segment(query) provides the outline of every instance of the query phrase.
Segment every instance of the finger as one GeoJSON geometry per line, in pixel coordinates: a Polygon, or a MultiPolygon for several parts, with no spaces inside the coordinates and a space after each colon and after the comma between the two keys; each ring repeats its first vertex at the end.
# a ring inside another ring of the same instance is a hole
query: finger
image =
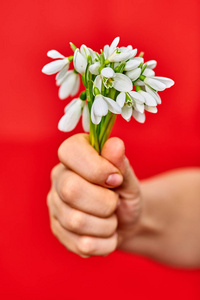
{"type": "Polygon", "coordinates": [[[113,191],[109,189],[99,186],[93,184],[87,181],[75,173],[71,171],[67,170],[63,170],[60,174],[55,183],[55,187],[56,191],[61,199],[71,207],[92,215],[105,218],[111,216],[117,208],[118,202],[118,195],[113,191]]]}
{"type": "Polygon", "coordinates": [[[85,213],[81,211],[74,209],[69,206],[61,200],[55,191],[53,198],[52,205],[52,213],[54,217],[58,220],[62,227],[70,231],[80,235],[87,235],[99,237],[108,237],[113,235],[116,230],[117,226],[117,219],[115,214],[110,217],[105,219],[96,217],[85,213]]]}
{"type": "Polygon", "coordinates": [[[69,231],[65,230],[55,218],[52,218],[51,223],[52,232],[67,249],[81,256],[87,257],[92,256],[103,256],[107,255],[115,250],[117,246],[118,240],[116,232],[113,236],[112,236],[108,238],[101,238],[88,236],[84,236],[78,235],[69,231]]]}
{"type": "Polygon", "coordinates": [[[79,134],[71,137],[64,142],[60,147],[58,151],[58,155],[60,160],[66,167],[70,169],[84,178],[88,181],[105,187],[114,187],[119,186],[122,182],[123,178],[120,173],[117,167],[116,167],[97,153],[95,149],[90,145],[89,140],[89,136],[85,134],[79,134]]]}

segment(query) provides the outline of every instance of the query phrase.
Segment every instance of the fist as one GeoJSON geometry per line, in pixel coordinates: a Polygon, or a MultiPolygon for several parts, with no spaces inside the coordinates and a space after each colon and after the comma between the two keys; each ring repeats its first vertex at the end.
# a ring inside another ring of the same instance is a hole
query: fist
{"type": "Polygon", "coordinates": [[[139,219],[141,210],[141,195],[139,183],[133,172],[125,155],[125,148],[123,142],[117,138],[111,138],[105,144],[100,155],[93,149],[89,143],[89,136],[85,134],[79,134],[71,137],[62,143],[58,151],[60,163],[53,169],[51,174],[52,186],[47,198],[52,232],[67,249],[83,257],[87,257],[97,255],[105,256],[114,251],[117,247],[121,247],[131,235],[133,235],[137,227],[137,220],[139,219]]]}

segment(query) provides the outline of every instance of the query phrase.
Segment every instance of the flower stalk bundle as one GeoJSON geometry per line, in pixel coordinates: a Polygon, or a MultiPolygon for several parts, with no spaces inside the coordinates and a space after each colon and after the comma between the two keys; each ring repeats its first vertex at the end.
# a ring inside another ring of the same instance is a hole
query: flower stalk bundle
{"type": "Polygon", "coordinates": [[[155,76],[154,69],[158,63],[154,60],[144,62],[143,53],[136,57],[137,51],[132,46],[122,47],[118,47],[119,37],[116,37],[110,45],[105,45],[102,52],[98,53],[83,45],[78,49],[74,44],[70,43],[71,47],[74,52],[72,56],[66,57],[55,50],[48,51],[47,55],[54,60],[43,67],[42,72],[48,75],[56,74],[56,83],[59,87],[59,99],[65,99],[70,96],[74,96],[79,92],[81,78],[85,89],[80,93],[78,98],[73,99],[65,108],[64,116],[59,121],[58,127],[61,131],[68,132],[74,129],[82,116],[82,123],[84,131],[89,132],[91,145],[100,153],[103,146],[108,138],[118,113],[128,122],[132,117],[140,123],[144,123],[145,119],[145,111],[153,113],[157,113],[157,105],[162,102],[158,93],[173,85],[174,81],[168,78],[155,76]],[[74,69],[69,70],[70,65],[73,62],[74,69]]]}

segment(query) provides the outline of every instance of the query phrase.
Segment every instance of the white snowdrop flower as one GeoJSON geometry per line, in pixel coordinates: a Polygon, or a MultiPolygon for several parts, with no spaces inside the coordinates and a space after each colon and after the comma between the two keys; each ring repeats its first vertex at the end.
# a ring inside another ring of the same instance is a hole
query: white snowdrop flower
{"type": "Polygon", "coordinates": [[[115,114],[119,114],[121,113],[121,109],[119,105],[115,101],[110,98],[100,95],[102,94],[97,94],[99,95],[96,95],[91,109],[91,119],[93,124],[99,124],[101,120],[102,116],[103,116],[107,115],[108,111],[109,111],[115,114]]]}
{"type": "Polygon", "coordinates": [[[126,61],[131,58],[132,58],[136,55],[137,51],[137,49],[133,49],[133,50],[128,49],[125,51],[121,51],[118,49],[117,49],[112,53],[113,54],[109,56],[108,59],[109,62],[119,62],[126,61]]]}
{"type": "Polygon", "coordinates": [[[133,109],[143,114],[144,112],[144,108],[145,98],[141,95],[138,93],[134,91],[131,91],[131,92],[124,94],[126,93],[121,93],[117,96],[116,101],[119,105],[121,108],[121,114],[124,119],[128,121],[129,121],[133,112],[133,109]]]}
{"type": "Polygon", "coordinates": [[[80,49],[80,50],[77,48],[74,53],[74,57],[73,61],[74,63],[74,67],[77,72],[81,74],[84,74],[87,66],[87,59],[90,55],[92,60],[96,58],[96,55],[93,50],[84,45],[82,45],[80,49]]]}
{"type": "Polygon", "coordinates": [[[69,57],[65,57],[57,51],[55,50],[51,50],[47,52],[47,56],[53,59],[57,59],[47,64],[43,67],[42,71],[44,74],[51,75],[56,73],[60,71],[62,71],[66,73],[69,67],[70,62],[68,58],[69,57]]]}
{"type": "Polygon", "coordinates": [[[131,82],[130,78],[123,74],[119,73],[115,73],[113,69],[109,67],[107,67],[101,70],[101,74],[103,77],[103,82],[106,88],[114,88],[118,91],[123,92],[127,92],[132,90],[133,86],[132,82],[131,82]]]}
{"type": "Polygon", "coordinates": [[[101,65],[99,61],[97,62],[96,62],[93,64],[89,66],[89,70],[91,74],[92,73],[94,75],[99,75],[99,69],[101,65]]]}
{"type": "Polygon", "coordinates": [[[81,98],[77,98],[73,100],[65,107],[65,113],[63,117],[60,120],[58,124],[59,131],[60,130],[66,132],[68,132],[74,129],[78,123],[82,113],[82,123],[84,131],[89,132],[89,112],[88,107],[86,103],[87,102],[80,99],[81,98]]]}
{"type": "Polygon", "coordinates": [[[125,66],[124,71],[130,71],[135,69],[139,67],[140,64],[144,62],[144,59],[141,57],[133,57],[135,58],[128,60],[130,61],[127,61],[125,66]]]}
{"type": "Polygon", "coordinates": [[[62,80],[61,82],[57,81],[57,85],[60,85],[59,94],[59,98],[63,100],[69,96],[73,96],[77,93],[80,86],[80,79],[79,75],[72,70],[69,70],[66,75],[62,80]]]}
{"type": "Polygon", "coordinates": [[[119,37],[118,37],[116,38],[115,38],[110,46],[106,45],[104,48],[104,56],[107,61],[112,62],[120,62],[125,61],[135,56],[137,52],[137,49],[132,49],[132,46],[117,48],[117,46],[119,42],[119,37]]]}
{"type": "Polygon", "coordinates": [[[167,88],[172,87],[170,86],[174,85],[174,81],[168,78],[164,77],[152,76],[154,77],[147,77],[144,79],[144,83],[146,84],[153,89],[157,91],[162,91],[166,89],[167,88]]]}
{"type": "Polygon", "coordinates": [[[157,103],[157,104],[161,104],[161,99],[158,93],[156,92],[146,85],[145,84],[145,88],[146,92],[147,92],[153,96],[157,103]]]}
{"type": "Polygon", "coordinates": [[[132,91],[127,94],[131,97],[132,100],[140,104],[141,104],[145,103],[145,99],[144,96],[135,91],[132,91]]]}
{"type": "Polygon", "coordinates": [[[167,86],[165,87],[168,88],[169,88],[174,85],[175,82],[171,79],[169,78],[157,76],[153,77],[157,80],[158,80],[167,86]]]}
{"type": "Polygon", "coordinates": [[[136,81],[139,77],[141,74],[142,70],[143,69],[139,68],[140,64],[144,62],[143,58],[141,57],[136,57],[132,59],[127,62],[126,63],[124,70],[127,72],[125,73],[132,81],[136,81]]]}
{"type": "Polygon", "coordinates": [[[160,81],[156,79],[154,78],[156,77],[147,77],[144,79],[144,83],[151,87],[152,88],[157,91],[162,91],[166,89],[166,85],[160,81]]]}
{"type": "Polygon", "coordinates": [[[73,61],[75,70],[79,73],[82,74],[84,74],[86,69],[87,64],[87,60],[86,56],[81,53],[78,48],[77,48],[74,53],[74,57],[73,61]]]}
{"type": "Polygon", "coordinates": [[[138,93],[143,96],[143,97],[145,100],[145,104],[149,106],[156,106],[157,104],[157,102],[155,98],[149,93],[142,90],[139,90],[138,93]]]}
{"type": "Polygon", "coordinates": [[[120,38],[118,37],[116,37],[113,41],[109,47],[109,45],[105,45],[104,48],[104,55],[105,59],[109,59],[107,58],[114,53],[117,48],[117,46],[119,42],[120,38]]]}

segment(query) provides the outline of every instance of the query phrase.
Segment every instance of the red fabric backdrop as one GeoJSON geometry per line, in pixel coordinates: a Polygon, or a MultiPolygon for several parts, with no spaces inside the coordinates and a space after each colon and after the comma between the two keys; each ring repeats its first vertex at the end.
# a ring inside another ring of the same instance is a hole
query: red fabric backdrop
{"type": "MultiPolygon", "coordinates": [[[[0,34],[1,48],[1,80],[0,141],[1,166],[0,173],[0,299],[67,299],[71,300],[88,299],[194,299],[200,299],[200,271],[176,270],[137,256],[123,253],[117,251],[105,258],[98,257],[83,259],[67,251],[53,236],[50,231],[46,201],[46,195],[50,186],[49,174],[51,169],[57,162],[57,147],[68,135],[57,132],[57,123],[68,100],[63,102],[58,99],[54,78],[43,75],[40,70],[49,60],[46,56],[46,52],[51,49],[56,49],[65,55],[70,55],[71,51],[67,42],[73,41],[78,47],[83,43],[97,50],[117,36],[121,37],[120,45],[132,45],[145,52],[145,59],[158,59],[156,74],[174,79],[176,83],[174,87],[161,93],[162,104],[157,115],[147,114],[147,120],[144,125],[138,124],[133,120],[128,124],[123,120],[118,118],[113,134],[121,137],[126,142],[126,153],[140,179],[176,167],[200,165],[200,128],[199,113],[200,105],[199,96],[200,34],[199,13],[200,5],[198,0],[185,1],[181,0],[173,1],[144,0],[138,1],[80,1],[46,0],[24,1],[11,0],[1,2],[0,34]]],[[[82,132],[81,125],[73,132],[82,132]]]]}

